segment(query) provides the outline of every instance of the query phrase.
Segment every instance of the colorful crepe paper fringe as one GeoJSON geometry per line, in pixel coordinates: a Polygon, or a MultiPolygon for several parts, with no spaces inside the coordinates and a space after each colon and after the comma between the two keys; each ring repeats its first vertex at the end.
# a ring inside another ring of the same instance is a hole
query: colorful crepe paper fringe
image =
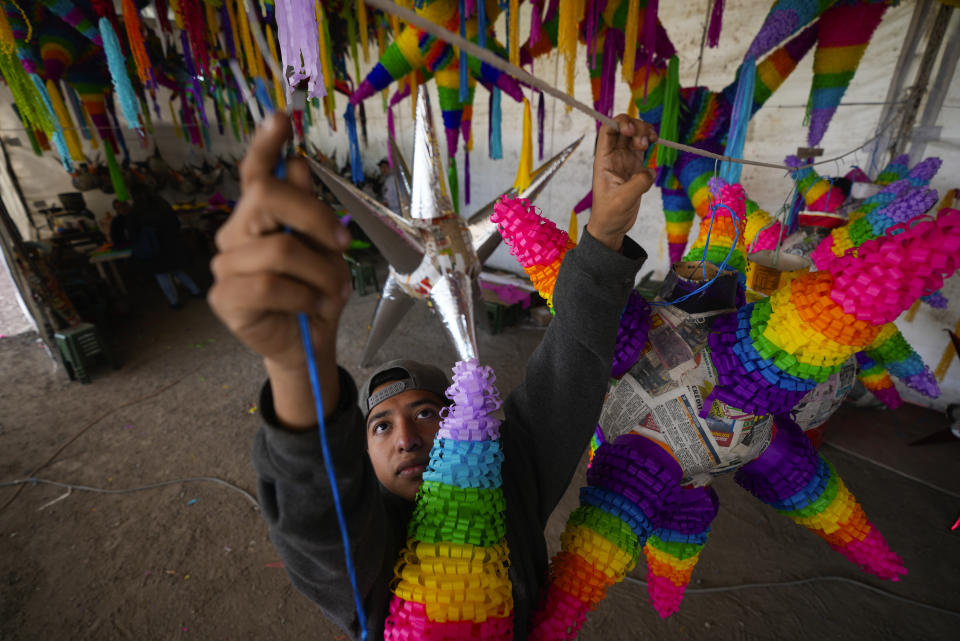
{"type": "Polygon", "coordinates": [[[895,409],[902,404],[902,400],[887,370],[881,365],[870,358],[863,352],[858,352],[856,356],[859,369],[857,376],[863,385],[868,390],[889,409],[895,409]]]}
{"type": "Polygon", "coordinates": [[[505,241],[510,247],[510,252],[519,262],[540,294],[546,301],[551,310],[553,309],[553,291],[560,265],[566,252],[575,246],[565,231],[558,229],[553,222],[540,217],[529,201],[504,195],[496,204],[491,219],[498,227],[505,241]]]}
{"type": "Polygon", "coordinates": [[[819,20],[819,40],[814,60],[814,74],[809,101],[810,126],[808,136],[808,146],[815,147],[820,143],[839,104],[857,69],[871,37],[882,19],[887,7],[886,3],[840,2],[823,13],[819,20]]]}
{"type": "Polygon", "coordinates": [[[715,193],[715,204],[711,209],[711,216],[701,221],[698,236],[690,250],[684,257],[685,261],[706,261],[720,268],[728,268],[741,274],[746,272],[746,259],[744,237],[746,226],[746,197],[742,186],[738,184],[725,184],[722,178],[710,181],[715,193]]]}
{"type": "Polygon", "coordinates": [[[115,94],[120,103],[122,112],[129,128],[140,129],[140,105],[127,73],[124,59],[117,36],[107,18],[101,18],[99,25],[115,94]]]}
{"type": "Polygon", "coordinates": [[[502,640],[512,638],[513,589],[508,575],[509,551],[505,537],[504,502],[501,481],[500,421],[492,416],[502,406],[492,370],[471,360],[455,364],[452,384],[445,394],[454,402],[444,413],[408,528],[408,542],[396,566],[392,600],[383,632],[386,641],[406,641],[410,639],[465,639],[502,640]]]}
{"type": "MultiPolygon", "coordinates": [[[[571,515],[561,539],[561,551],[551,560],[549,585],[539,608],[533,615],[530,639],[534,641],[572,640],[576,637],[588,613],[605,597],[607,588],[622,580],[635,565],[649,536],[653,533],[669,498],[679,489],[680,465],[662,448],[648,439],[634,435],[624,435],[614,441],[600,444],[587,471],[587,485],[580,490],[580,506],[571,515]]],[[[656,576],[670,577],[674,573],[661,571],[656,576]]],[[[650,597],[663,594],[655,588],[650,597]]]]}
{"type": "Polygon", "coordinates": [[[735,477],[737,482],[759,499],[824,539],[829,545],[863,570],[881,578],[896,581],[907,572],[900,557],[891,550],[880,533],[866,517],[861,507],[847,488],[832,465],[820,456],[798,426],[787,418],[777,418],[775,434],[770,445],[760,457],[740,468],[735,477]]]}
{"type": "Polygon", "coordinates": [[[836,212],[846,199],[848,192],[839,186],[833,184],[832,178],[820,176],[810,165],[802,165],[800,160],[795,156],[788,156],[786,160],[787,165],[796,168],[791,172],[798,194],[802,197],[806,210],[821,212],[836,212]]]}
{"type": "Polygon", "coordinates": [[[880,192],[866,199],[850,214],[848,223],[833,230],[811,253],[811,258],[819,270],[829,269],[846,253],[859,247],[866,241],[895,232],[900,226],[919,217],[936,204],[937,192],[926,188],[941,166],[941,159],[932,157],[924,160],[908,171],[905,165],[892,165],[883,171],[891,178],[902,173],[904,177],[887,184],[880,192]]]}
{"type": "MultiPolygon", "coordinates": [[[[944,279],[960,266],[960,211],[944,209],[934,219],[921,221],[895,235],[887,235],[863,243],[856,256],[845,256],[837,260],[830,270],[801,275],[766,299],[742,308],[736,314],[720,318],[715,324],[709,342],[719,382],[707,397],[707,405],[715,399],[754,414],[784,414],[810,389],[836,371],[848,357],[866,348],[875,350],[886,343],[884,332],[892,331],[886,326],[923,294],[941,288],[944,279]]],[[[896,342],[888,346],[891,362],[904,361],[902,374],[932,393],[928,371],[920,371],[912,357],[896,342]]]]}
{"type": "Polygon", "coordinates": [[[287,96],[289,100],[292,89],[297,87],[301,81],[307,80],[306,90],[309,97],[318,99],[326,97],[326,89],[319,45],[319,32],[313,0],[287,0],[276,4],[276,18],[282,66],[293,70],[288,79],[287,96]]]}
{"type": "Polygon", "coordinates": [[[835,4],[837,0],[775,0],[774,4],[746,53],[745,58],[752,57],[757,58],[769,51],[782,41],[819,16],[830,7],[835,4]]]}

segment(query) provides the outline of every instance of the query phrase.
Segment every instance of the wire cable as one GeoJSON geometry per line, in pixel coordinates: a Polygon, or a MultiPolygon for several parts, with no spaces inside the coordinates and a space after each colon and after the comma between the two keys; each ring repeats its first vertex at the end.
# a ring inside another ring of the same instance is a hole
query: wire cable
{"type": "Polygon", "coordinates": [[[200,476],[165,481],[132,488],[116,489],[100,488],[63,482],[47,479],[34,477],[9,481],[0,482],[0,487],[21,486],[28,484],[48,484],[73,490],[77,490],[107,494],[127,494],[179,484],[199,482],[217,483],[241,494],[252,504],[255,509],[259,510],[259,505],[256,498],[246,490],[232,483],[216,477],[200,476]]]}
{"type": "Polygon", "coordinates": [[[960,499],[960,493],[947,489],[909,474],[872,458],[852,450],[829,441],[826,441],[824,444],[845,454],[869,463],[929,488],[956,499],[960,499]]]}
{"type": "MultiPolygon", "coordinates": [[[[790,587],[805,585],[823,582],[837,582],[852,585],[907,604],[928,609],[956,617],[960,617],[960,611],[951,610],[922,601],[903,596],[878,588],[863,581],[835,575],[825,575],[810,578],[777,582],[759,582],[701,588],[686,588],[683,594],[700,594],[723,593],[754,589],[790,587]]],[[[646,581],[629,576],[625,576],[626,581],[640,585],[649,585],[646,581]]]]}

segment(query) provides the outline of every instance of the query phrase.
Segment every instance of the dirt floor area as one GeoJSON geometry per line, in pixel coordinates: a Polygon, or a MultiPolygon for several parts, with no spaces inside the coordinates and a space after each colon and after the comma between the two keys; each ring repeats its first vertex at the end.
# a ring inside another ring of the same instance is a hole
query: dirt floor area
{"type": "MultiPolygon", "coordinates": [[[[263,640],[344,639],[310,602],[291,587],[248,493],[256,488],[248,450],[258,422],[256,403],[263,376],[258,359],[231,339],[200,299],[175,312],[147,282],[130,314],[118,316],[106,335],[120,367],[95,369],[91,385],[72,384],[30,333],[0,339],[0,483],[32,476],[111,491],[107,494],[40,484],[0,488],[0,638],[7,640],[263,640]],[[177,482],[141,491],[124,490],[196,477],[216,477],[232,486],[207,481],[177,482]]],[[[960,441],[911,448],[907,443],[947,427],[943,416],[911,406],[894,413],[845,408],[832,419],[823,450],[911,572],[900,583],[889,583],[861,573],[818,538],[754,500],[726,477],[716,483],[722,506],[679,614],[662,621],[649,605],[645,587],[630,580],[614,587],[589,620],[581,640],[674,639],[960,639],[960,529],[950,530],[960,515],[960,441]],[[882,466],[906,472],[913,480],[882,466]]],[[[426,306],[416,306],[380,352],[383,359],[412,355],[449,368],[455,357],[426,306]]],[[[542,337],[542,330],[514,325],[496,336],[480,331],[482,359],[496,369],[504,396],[522,378],[525,359],[542,337]]],[[[340,344],[342,362],[356,376],[365,373],[356,366],[377,296],[354,296],[345,313],[340,344]]],[[[583,477],[583,468],[552,519],[547,536],[554,549],[583,477]]],[[[631,577],[642,580],[646,569],[641,562],[631,577]]]]}

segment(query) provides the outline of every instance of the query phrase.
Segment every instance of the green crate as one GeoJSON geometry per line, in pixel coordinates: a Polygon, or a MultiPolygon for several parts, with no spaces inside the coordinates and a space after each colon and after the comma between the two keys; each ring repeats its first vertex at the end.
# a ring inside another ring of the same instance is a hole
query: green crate
{"type": "Polygon", "coordinates": [[[86,384],[90,383],[89,369],[98,359],[103,358],[112,367],[116,367],[111,355],[95,326],[88,323],[83,323],[57,332],[54,336],[57,347],[70,380],[78,380],[82,383],[86,384]]]}

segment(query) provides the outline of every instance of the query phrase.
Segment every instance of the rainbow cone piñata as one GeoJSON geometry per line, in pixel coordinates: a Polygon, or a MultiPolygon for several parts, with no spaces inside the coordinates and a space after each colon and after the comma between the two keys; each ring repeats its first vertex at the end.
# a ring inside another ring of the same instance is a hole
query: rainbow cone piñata
{"type": "Polygon", "coordinates": [[[495,206],[491,221],[497,224],[504,239],[510,247],[510,253],[515,256],[539,292],[546,300],[551,311],[554,285],[561,263],[566,252],[576,246],[565,231],[558,229],[553,222],[540,217],[532,206],[525,200],[511,198],[505,195],[495,206]]]}
{"type": "Polygon", "coordinates": [[[509,558],[504,517],[505,503],[501,487],[500,421],[491,415],[502,405],[492,370],[471,360],[455,364],[452,384],[445,393],[454,403],[443,415],[408,528],[408,542],[396,566],[394,592],[383,635],[387,641],[427,640],[432,641],[486,640],[505,641],[513,638],[513,605],[512,586],[508,576],[509,558]]]}
{"type": "Polygon", "coordinates": [[[819,28],[818,44],[814,60],[814,74],[809,101],[810,117],[810,127],[808,135],[808,146],[815,147],[820,143],[838,106],[858,67],[861,59],[874,32],[880,23],[887,8],[887,2],[865,2],[861,0],[840,0],[837,4],[823,13],[818,22],[819,28]]]}

